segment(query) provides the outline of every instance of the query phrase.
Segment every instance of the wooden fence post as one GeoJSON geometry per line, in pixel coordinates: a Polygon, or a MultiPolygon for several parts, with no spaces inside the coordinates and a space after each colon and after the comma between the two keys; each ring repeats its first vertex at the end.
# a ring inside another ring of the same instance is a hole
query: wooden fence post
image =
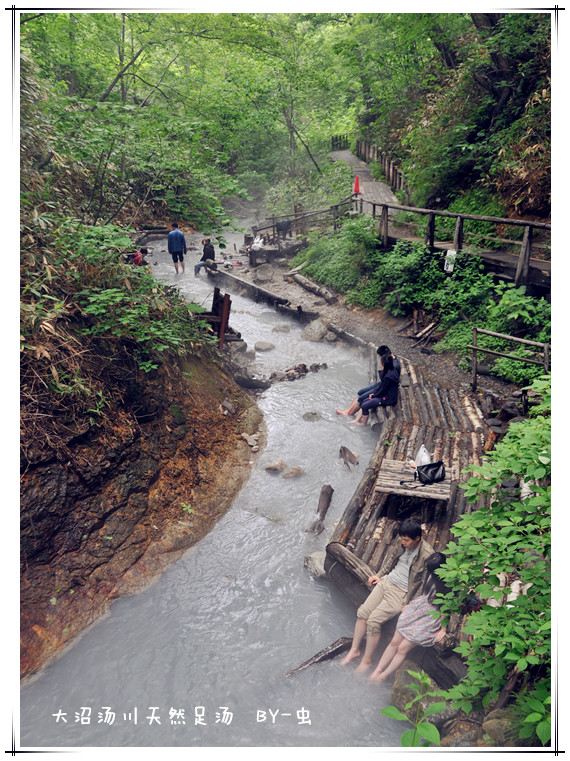
{"type": "Polygon", "coordinates": [[[477,329],[478,328],[474,327],[472,333],[473,339],[472,360],[472,383],[471,385],[472,391],[476,391],[477,387],[477,348],[477,329]]]}
{"type": "Polygon", "coordinates": [[[224,339],[226,331],[228,327],[231,308],[231,300],[230,295],[226,293],[223,298],[221,313],[221,319],[219,325],[219,347],[222,348],[224,344],[224,339]]]}
{"type": "Polygon", "coordinates": [[[359,210],[360,214],[363,214],[363,198],[360,198],[359,206],[359,210]]]}
{"type": "Polygon", "coordinates": [[[457,216],[454,234],[454,249],[457,251],[461,251],[463,244],[463,225],[464,221],[462,216],[457,216]]]}
{"type": "Polygon", "coordinates": [[[384,203],[381,210],[381,219],[382,241],[382,245],[385,250],[388,246],[388,207],[384,203]]]}
{"type": "Polygon", "coordinates": [[[546,343],[544,345],[544,368],[545,372],[549,372],[550,368],[550,344],[546,343]]]}
{"type": "Polygon", "coordinates": [[[376,217],[376,203],[373,202],[372,205],[372,216],[374,220],[376,217]]]}
{"type": "Polygon", "coordinates": [[[430,213],[425,237],[425,241],[432,251],[435,246],[435,214],[430,213]]]}
{"type": "Polygon", "coordinates": [[[533,229],[531,225],[526,225],[518,261],[516,269],[514,282],[516,287],[520,286],[522,284],[526,285],[528,280],[529,262],[531,254],[532,246],[533,229]]]}

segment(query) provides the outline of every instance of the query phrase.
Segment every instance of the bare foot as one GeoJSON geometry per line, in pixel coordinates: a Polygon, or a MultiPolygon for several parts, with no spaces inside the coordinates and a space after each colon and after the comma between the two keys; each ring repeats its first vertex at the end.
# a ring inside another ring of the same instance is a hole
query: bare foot
{"type": "Polygon", "coordinates": [[[341,664],[342,666],[346,665],[356,658],[360,656],[360,651],[355,651],[349,650],[346,656],[342,659],[341,664]]]}
{"type": "Polygon", "coordinates": [[[345,410],[336,409],[336,414],[345,416],[349,416],[350,414],[348,410],[349,409],[345,410]]]}
{"type": "Polygon", "coordinates": [[[366,416],[362,416],[361,418],[355,421],[355,424],[364,426],[368,424],[368,417],[366,416]]]}
{"type": "Polygon", "coordinates": [[[355,673],[363,673],[367,671],[371,666],[373,664],[369,661],[366,661],[362,660],[359,666],[356,668],[355,673]]]}
{"type": "Polygon", "coordinates": [[[383,672],[379,672],[375,671],[370,675],[369,680],[370,682],[379,683],[383,682],[385,680],[385,676],[383,672]]]}

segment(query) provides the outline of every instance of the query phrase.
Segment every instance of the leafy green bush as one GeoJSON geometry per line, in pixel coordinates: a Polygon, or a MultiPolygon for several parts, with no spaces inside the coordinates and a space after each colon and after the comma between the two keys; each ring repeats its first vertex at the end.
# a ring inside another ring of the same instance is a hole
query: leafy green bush
{"type": "Polygon", "coordinates": [[[403,733],[400,740],[401,746],[406,747],[440,746],[440,736],[438,728],[427,719],[441,712],[445,707],[445,702],[431,702],[424,708],[426,699],[440,696],[441,690],[432,691],[430,677],[423,672],[408,670],[407,673],[415,680],[408,684],[414,696],[404,705],[404,713],[394,706],[388,706],[382,709],[381,713],[387,717],[399,721],[406,721],[413,726],[403,733]]]}
{"type": "Polygon", "coordinates": [[[28,271],[22,290],[22,333],[25,346],[33,341],[34,334],[41,326],[58,324],[79,335],[128,343],[142,370],[155,369],[160,363],[160,354],[167,353],[181,355],[199,345],[210,342],[211,338],[195,315],[202,309],[196,305],[188,304],[173,290],[159,284],[146,268],[127,265],[121,261],[121,251],[132,249],[131,240],[124,229],[112,225],[100,226],[85,226],[75,220],[64,219],[55,224],[51,234],[49,261],[36,273],[28,271]]]}
{"type": "MultiPolygon", "coordinates": [[[[435,347],[436,351],[454,350],[465,360],[470,357],[471,351],[468,347],[472,342],[472,330],[474,326],[497,332],[546,343],[550,341],[550,303],[545,299],[526,295],[524,287],[517,288],[512,284],[493,285],[487,301],[481,303],[481,312],[463,316],[463,322],[445,321],[449,326],[445,336],[435,347]]],[[[493,372],[509,381],[520,384],[529,383],[543,373],[543,369],[537,365],[533,365],[502,357],[492,361],[493,372]]],[[[541,356],[534,347],[518,345],[503,339],[479,334],[477,342],[480,347],[539,360],[541,356]]],[[[461,314],[456,314],[457,319],[461,319],[461,314]]],[[[473,283],[474,290],[477,284],[473,283]]]]}
{"type": "Polygon", "coordinates": [[[442,277],[441,261],[432,255],[426,246],[405,241],[399,241],[390,252],[376,252],[369,260],[357,288],[353,288],[348,294],[348,301],[368,307],[373,307],[383,302],[390,312],[396,315],[404,315],[410,312],[413,307],[421,304],[442,277]]]}
{"type": "Polygon", "coordinates": [[[295,266],[308,260],[309,264],[304,271],[308,276],[313,277],[318,281],[342,293],[355,286],[359,281],[362,267],[366,267],[366,262],[376,249],[377,243],[373,222],[369,217],[360,217],[359,218],[346,220],[337,234],[331,237],[315,236],[314,242],[304,251],[294,259],[295,266]]]}
{"type": "Polygon", "coordinates": [[[543,678],[517,696],[515,705],[518,722],[519,738],[525,740],[538,738],[542,745],[547,745],[551,735],[551,707],[550,684],[549,680],[543,678]]]}
{"type": "Polygon", "coordinates": [[[465,659],[468,670],[466,677],[445,694],[459,709],[469,713],[476,708],[487,708],[493,704],[508,680],[524,674],[545,677],[550,670],[550,454],[549,377],[545,376],[532,387],[543,396],[543,402],[530,419],[511,425],[504,439],[486,457],[483,465],[470,467],[474,474],[463,486],[468,501],[474,503],[484,498],[490,502],[487,506],[461,516],[452,528],[454,539],[446,546],[447,562],[437,573],[453,591],[438,598],[443,614],[458,613],[467,594],[472,590],[483,600],[498,600],[499,607],[486,604],[467,618],[464,629],[469,638],[462,641],[457,650],[465,659]],[[497,575],[505,573],[520,581],[525,592],[505,605],[505,587],[500,587],[497,575]],[[506,482],[518,484],[515,488],[505,488],[506,482]]]}
{"type": "MultiPolygon", "coordinates": [[[[447,211],[485,216],[505,217],[507,213],[497,197],[488,190],[481,187],[474,187],[458,195],[447,207],[447,211]]],[[[499,248],[501,243],[491,239],[499,236],[495,224],[477,220],[464,220],[463,230],[465,243],[474,246],[488,248],[499,248]]],[[[436,217],[436,239],[453,240],[456,222],[455,218],[436,217]]],[[[516,228],[507,227],[507,237],[512,238],[521,228],[516,228]]]]}

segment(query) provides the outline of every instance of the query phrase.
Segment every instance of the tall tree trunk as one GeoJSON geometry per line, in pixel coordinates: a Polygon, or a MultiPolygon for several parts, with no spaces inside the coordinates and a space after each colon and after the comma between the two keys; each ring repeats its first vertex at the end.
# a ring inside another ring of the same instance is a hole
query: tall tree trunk
{"type": "Polygon", "coordinates": [[[119,80],[123,77],[126,72],[136,61],[145,49],[144,45],[139,48],[139,49],[123,67],[119,71],[114,78],[102,95],[101,95],[98,102],[103,102],[107,99],[119,80]]]}
{"type": "Polygon", "coordinates": [[[65,78],[67,83],[69,95],[75,95],[79,90],[75,59],[76,47],[76,34],[77,18],[76,14],[70,14],[69,17],[68,40],[69,44],[68,51],[68,62],[67,62],[65,78]]]}
{"type": "MultiPolygon", "coordinates": [[[[118,47],[119,66],[122,71],[125,61],[125,43],[126,21],[126,14],[121,12],[121,26],[120,37],[118,47]]],[[[121,102],[126,104],[127,96],[127,85],[125,77],[121,77],[120,83],[121,93],[121,102]]]]}

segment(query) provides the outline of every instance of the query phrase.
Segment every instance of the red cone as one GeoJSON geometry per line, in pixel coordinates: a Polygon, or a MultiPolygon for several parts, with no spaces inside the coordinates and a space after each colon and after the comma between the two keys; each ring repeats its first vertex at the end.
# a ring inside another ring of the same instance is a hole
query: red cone
{"type": "Polygon", "coordinates": [[[359,177],[360,176],[356,175],[354,181],[353,194],[360,194],[360,190],[359,177]]]}

